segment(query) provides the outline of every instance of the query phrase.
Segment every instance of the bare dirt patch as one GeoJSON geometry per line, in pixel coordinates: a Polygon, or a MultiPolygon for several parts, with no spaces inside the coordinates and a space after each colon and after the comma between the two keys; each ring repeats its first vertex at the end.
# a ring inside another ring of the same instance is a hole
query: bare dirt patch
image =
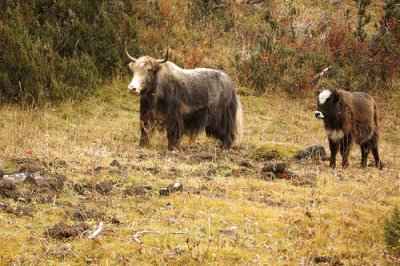
{"type": "Polygon", "coordinates": [[[61,175],[50,175],[38,180],[33,178],[34,177],[29,176],[22,182],[0,179],[0,196],[5,198],[9,198],[15,200],[22,200],[26,202],[31,202],[35,196],[40,203],[46,203],[51,201],[61,193],[63,188],[66,181],[65,177],[61,175]]]}
{"type": "Polygon", "coordinates": [[[69,225],[62,222],[61,222],[47,229],[45,233],[45,235],[56,239],[60,239],[77,237],[83,235],[84,232],[89,229],[89,225],[85,223],[83,223],[75,225],[69,225]]]}
{"type": "Polygon", "coordinates": [[[22,196],[22,195],[19,189],[16,184],[12,181],[8,180],[0,180],[0,196],[4,197],[5,198],[10,198],[16,200],[22,196]]]}
{"type": "Polygon", "coordinates": [[[19,217],[27,216],[29,217],[33,217],[34,208],[29,206],[11,206],[10,204],[4,203],[0,203],[0,209],[7,213],[13,214],[19,217]]]}
{"type": "Polygon", "coordinates": [[[104,182],[97,182],[93,185],[92,183],[84,183],[86,184],[76,183],[74,185],[74,191],[81,195],[90,194],[92,193],[93,189],[95,189],[97,193],[104,195],[106,195],[110,194],[113,188],[113,183],[110,181],[106,181],[104,182]]]}
{"type": "Polygon", "coordinates": [[[80,204],[73,205],[71,211],[67,212],[70,217],[74,220],[79,221],[86,221],[91,219],[95,220],[99,220],[118,225],[122,223],[121,222],[120,220],[114,217],[109,216],[105,213],[101,211],[99,211],[95,209],[90,209],[86,207],[84,203],[78,203],[80,204]]]}

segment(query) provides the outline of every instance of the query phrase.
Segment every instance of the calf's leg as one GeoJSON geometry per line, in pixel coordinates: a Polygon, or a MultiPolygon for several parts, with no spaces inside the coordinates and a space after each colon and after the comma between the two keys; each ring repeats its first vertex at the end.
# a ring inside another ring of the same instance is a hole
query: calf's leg
{"type": "Polygon", "coordinates": [[[376,135],[374,134],[370,142],[371,142],[371,147],[373,156],[375,161],[375,165],[378,169],[382,170],[384,167],[384,166],[380,159],[378,148],[378,139],[376,135]]]}
{"type": "Polygon", "coordinates": [[[328,167],[335,168],[336,166],[336,155],[339,147],[339,143],[334,141],[330,139],[328,139],[329,141],[329,145],[331,153],[330,158],[330,166],[328,167]]]}
{"type": "Polygon", "coordinates": [[[369,141],[360,145],[361,149],[361,166],[362,168],[366,168],[367,164],[367,161],[368,155],[370,151],[371,144],[369,141]]]}
{"type": "Polygon", "coordinates": [[[347,168],[349,165],[348,159],[351,146],[351,136],[348,134],[347,134],[341,139],[340,151],[342,158],[342,166],[343,168],[347,168]]]}

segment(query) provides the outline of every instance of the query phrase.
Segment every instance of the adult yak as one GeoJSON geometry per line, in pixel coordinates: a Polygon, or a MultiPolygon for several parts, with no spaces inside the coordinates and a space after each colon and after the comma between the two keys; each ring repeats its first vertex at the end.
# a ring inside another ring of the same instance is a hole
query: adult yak
{"type": "Polygon", "coordinates": [[[131,93],[140,96],[140,110],[141,136],[139,146],[143,147],[149,145],[149,135],[154,127],[155,121],[160,121],[167,131],[168,149],[179,148],[179,141],[184,133],[192,139],[204,130],[207,135],[220,140],[223,149],[229,149],[232,145],[234,140],[238,141],[242,133],[242,108],[235,90],[234,84],[227,74],[220,71],[205,68],[189,69],[183,69],[168,60],[168,50],[165,59],[157,60],[148,56],[143,56],[137,59],[131,56],[125,48],[125,52],[130,61],[129,66],[133,73],[133,78],[128,88],[131,93]]]}
{"type": "Polygon", "coordinates": [[[378,141],[379,135],[378,124],[377,107],[375,102],[369,94],[362,92],[355,92],[353,93],[342,90],[330,89],[324,89],[319,92],[318,96],[317,111],[315,111],[316,118],[323,119],[326,133],[328,137],[331,152],[330,163],[330,167],[336,167],[336,154],[339,148],[342,156],[342,166],[347,167],[350,148],[352,143],[355,142],[360,145],[362,158],[361,165],[364,169],[367,164],[367,156],[371,150],[375,160],[375,164],[379,169],[383,169],[383,164],[380,160],[378,149],[378,141]]]}

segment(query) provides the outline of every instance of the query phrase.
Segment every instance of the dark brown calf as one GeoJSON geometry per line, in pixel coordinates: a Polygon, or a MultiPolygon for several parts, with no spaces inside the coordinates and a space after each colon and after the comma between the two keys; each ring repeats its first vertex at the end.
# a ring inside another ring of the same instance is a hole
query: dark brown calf
{"type": "Polygon", "coordinates": [[[336,165],[336,154],[339,149],[342,157],[342,167],[346,168],[349,165],[348,160],[349,153],[352,143],[355,142],[361,146],[361,167],[365,168],[367,164],[367,156],[371,150],[375,161],[375,165],[380,169],[384,168],[379,156],[378,145],[379,134],[377,118],[377,107],[375,102],[369,94],[362,92],[355,92],[353,93],[342,90],[330,89],[324,89],[319,92],[318,96],[317,111],[315,111],[315,116],[323,120],[326,133],[328,137],[331,152],[330,161],[330,167],[334,168],[336,165]]]}

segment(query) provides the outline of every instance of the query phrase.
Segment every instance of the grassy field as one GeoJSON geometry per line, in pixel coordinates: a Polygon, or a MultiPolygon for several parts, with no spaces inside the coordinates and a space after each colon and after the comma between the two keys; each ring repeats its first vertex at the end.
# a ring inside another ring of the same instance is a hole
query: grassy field
{"type": "Polygon", "coordinates": [[[387,169],[380,171],[372,167],[361,169],[359,147],[353,147],[349,169],[329,169],[327,161],[294,160],[284,147],[303,148],[317,142],[328,148],[322,123],[313,117],[315,105],[312,95],[298,100],[267,93],[262,97],[242,96],[244,112],[244,138],[242,143],[229,151],[220,150],[216,141],[202,135],[189,147],[185,138],[182,142],[182,150],[168,152],[165,133],[156,133],[149,149],[139,149],[138,99],[128,94],[125,80],[116,82],[101,89],[99,95],[80,103],[68,102],[59,106],[30,110],[12,106],[1,106],[0,111],[0,167],[6,174],[23,171],[40,172],[44,179],[36,183],[32,181],[14,185],[0,180],[0,265],[77,265],[81,264],[118,265],[184,264],[243,265],[307,265],[321,263],[327,265],[381,265],[400,261],[385,250],[382,234],[383,222],[394,205],[400,203],[399,165],[400,161],[400,120],[398,116],[399,94],[381,93],[374,96],[380,107],[381,142],[380,150],[387,169]],[[291,179],[266,180],[260,172],[265,163],[286,161],[289,170],[302,176],[315,177],[309,182],[297,182],[291,179]],[[270,161],[255,160],[253,156],[255,149],[265,144],[282,152],[282,158],[270,161]],[[161,196],[158,190],[180,181],[184,190],[161,196]],[[101,220],[105,228],[94,241],[87,236],[95,230],[101,220]],[[151,231],[140,236],[141,244],[134,240],[134,234],[142,231],[151,231]]]}

